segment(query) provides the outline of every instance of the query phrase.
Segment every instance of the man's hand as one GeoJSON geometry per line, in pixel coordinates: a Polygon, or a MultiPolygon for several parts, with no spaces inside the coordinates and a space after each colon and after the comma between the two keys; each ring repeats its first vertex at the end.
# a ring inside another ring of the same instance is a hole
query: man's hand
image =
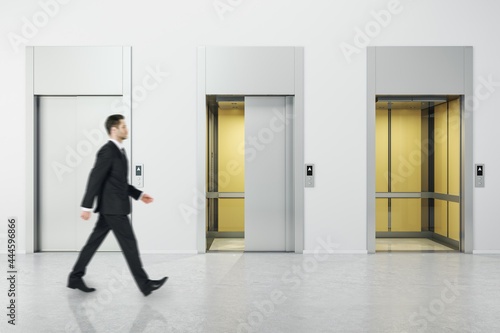
{"type": "Polygon", "coordinates": [[[148,194],[144,194],[141,199],[141,201],[142,201],[147,204],[152,203],[154,199],[150,196],[148,194]]]}
{"type": "Polygon", "coordinates": [[[81,218],[84,220],[88,220],[90,218],[91,214],[91,212],[89,211],[82,211],[81,214],[81,218]]]}

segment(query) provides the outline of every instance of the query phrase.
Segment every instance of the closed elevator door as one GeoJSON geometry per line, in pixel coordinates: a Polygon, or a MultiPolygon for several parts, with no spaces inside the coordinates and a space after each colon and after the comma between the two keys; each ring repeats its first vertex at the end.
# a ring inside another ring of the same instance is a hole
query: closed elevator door
{"type": "Polygon", "coordinates": [[[290,199],[291,184],[290,180],[291,156],[291,127],[288,121],[291,111],[291,97],[245,97],[245,251],[281,251],[292,250],[292,224],[289,212],[291,208],[290,199]]]}
{"type": "MultiPolygon", "coordinates": [[[[98,214],[92,214],[90,219],[85,221],[80,218],[81,202],[86,187],[88,176],[93,166],[97,152],[104,143],[109,139],[104,126],[107,116],[116,112],[113,107],[122,101],[122,97],[101,96],[95,97],[44,97],[37,98],[38,103],[37,107],[39,120],[38,137],[38,203],[39,215],[37,229],[39,251],[79,251],[85,243],[95,224],[98,214]]],[[[108,235],[99,250],[112,251],[118,251],[119,247],[114,237],[108,235]]],[[[125,148],[130,156],[130,140],[124,140],[125,148]]],[[[125,114],[126,120],[130,121],[129,114],[125,114]]]]}

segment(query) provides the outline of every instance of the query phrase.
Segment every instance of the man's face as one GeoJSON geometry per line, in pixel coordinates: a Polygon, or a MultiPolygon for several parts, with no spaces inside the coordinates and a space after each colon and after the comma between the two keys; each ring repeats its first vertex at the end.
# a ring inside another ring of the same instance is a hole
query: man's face
{"type": "Polygon", "coordinates": [[[119,139],[124,140],[128,138],[128,131],[125,120],[124,119],[120,119],[120,123],[119,124],[116,128],[116,134],[119,139]]]}

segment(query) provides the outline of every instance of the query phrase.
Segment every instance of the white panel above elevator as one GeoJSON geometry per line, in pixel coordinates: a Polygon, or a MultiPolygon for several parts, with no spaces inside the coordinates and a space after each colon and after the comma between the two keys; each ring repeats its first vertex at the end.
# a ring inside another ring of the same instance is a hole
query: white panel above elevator
{"type": "Polygon", "coordinates": [[[123,95],[123,47],[36,47],[34,51],[34,95],[123,95]]]}
{"type": "Polygon", "coordinates": [[[206,94],[230,95],[232,94],[243,95],[295,95],[295,47],[206,47],[206,94]]]}
{"type": "Polygon", "coordinates": [[[375,47],[376,94],[381,95],[387,94],[394,95],[400,94],[419,95],[440,95],[463,94],[465,89],[464,79],[465,65],[465,51],[467,47],[458,47],[451,46],[447,47],[375,47]]]}

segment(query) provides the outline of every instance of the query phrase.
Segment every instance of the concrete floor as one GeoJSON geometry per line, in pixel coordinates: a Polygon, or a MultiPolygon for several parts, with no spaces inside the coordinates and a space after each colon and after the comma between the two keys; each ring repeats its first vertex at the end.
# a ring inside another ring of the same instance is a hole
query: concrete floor
{"type": "MultiPolygon", "coordinates": [[[[212,253],[201,255],[142,255],[144,265],[151,278],[170,277],[165,286],[148,297],[142,295],[131,278],[122,255],[118,253],[97,253],[87,271],[86,281],[88,285],[97,288],[96,292],[88,294],[65,288],[67,275],[77,257],[77,253],[39,253],[32,255],[18,255],[17,324],[14,328],[6,323],[7,279],[0,279],[0,297],[3,310],[0,332],[266,332],[500,332],[498,316],[500,309],[500,256],[474,255],[455,253],[382,253],[367,255],[299,255],[288,253],[212,253]]],[[[6,255],[1,255],[3,262],[7,262],[6,255]]]]}

